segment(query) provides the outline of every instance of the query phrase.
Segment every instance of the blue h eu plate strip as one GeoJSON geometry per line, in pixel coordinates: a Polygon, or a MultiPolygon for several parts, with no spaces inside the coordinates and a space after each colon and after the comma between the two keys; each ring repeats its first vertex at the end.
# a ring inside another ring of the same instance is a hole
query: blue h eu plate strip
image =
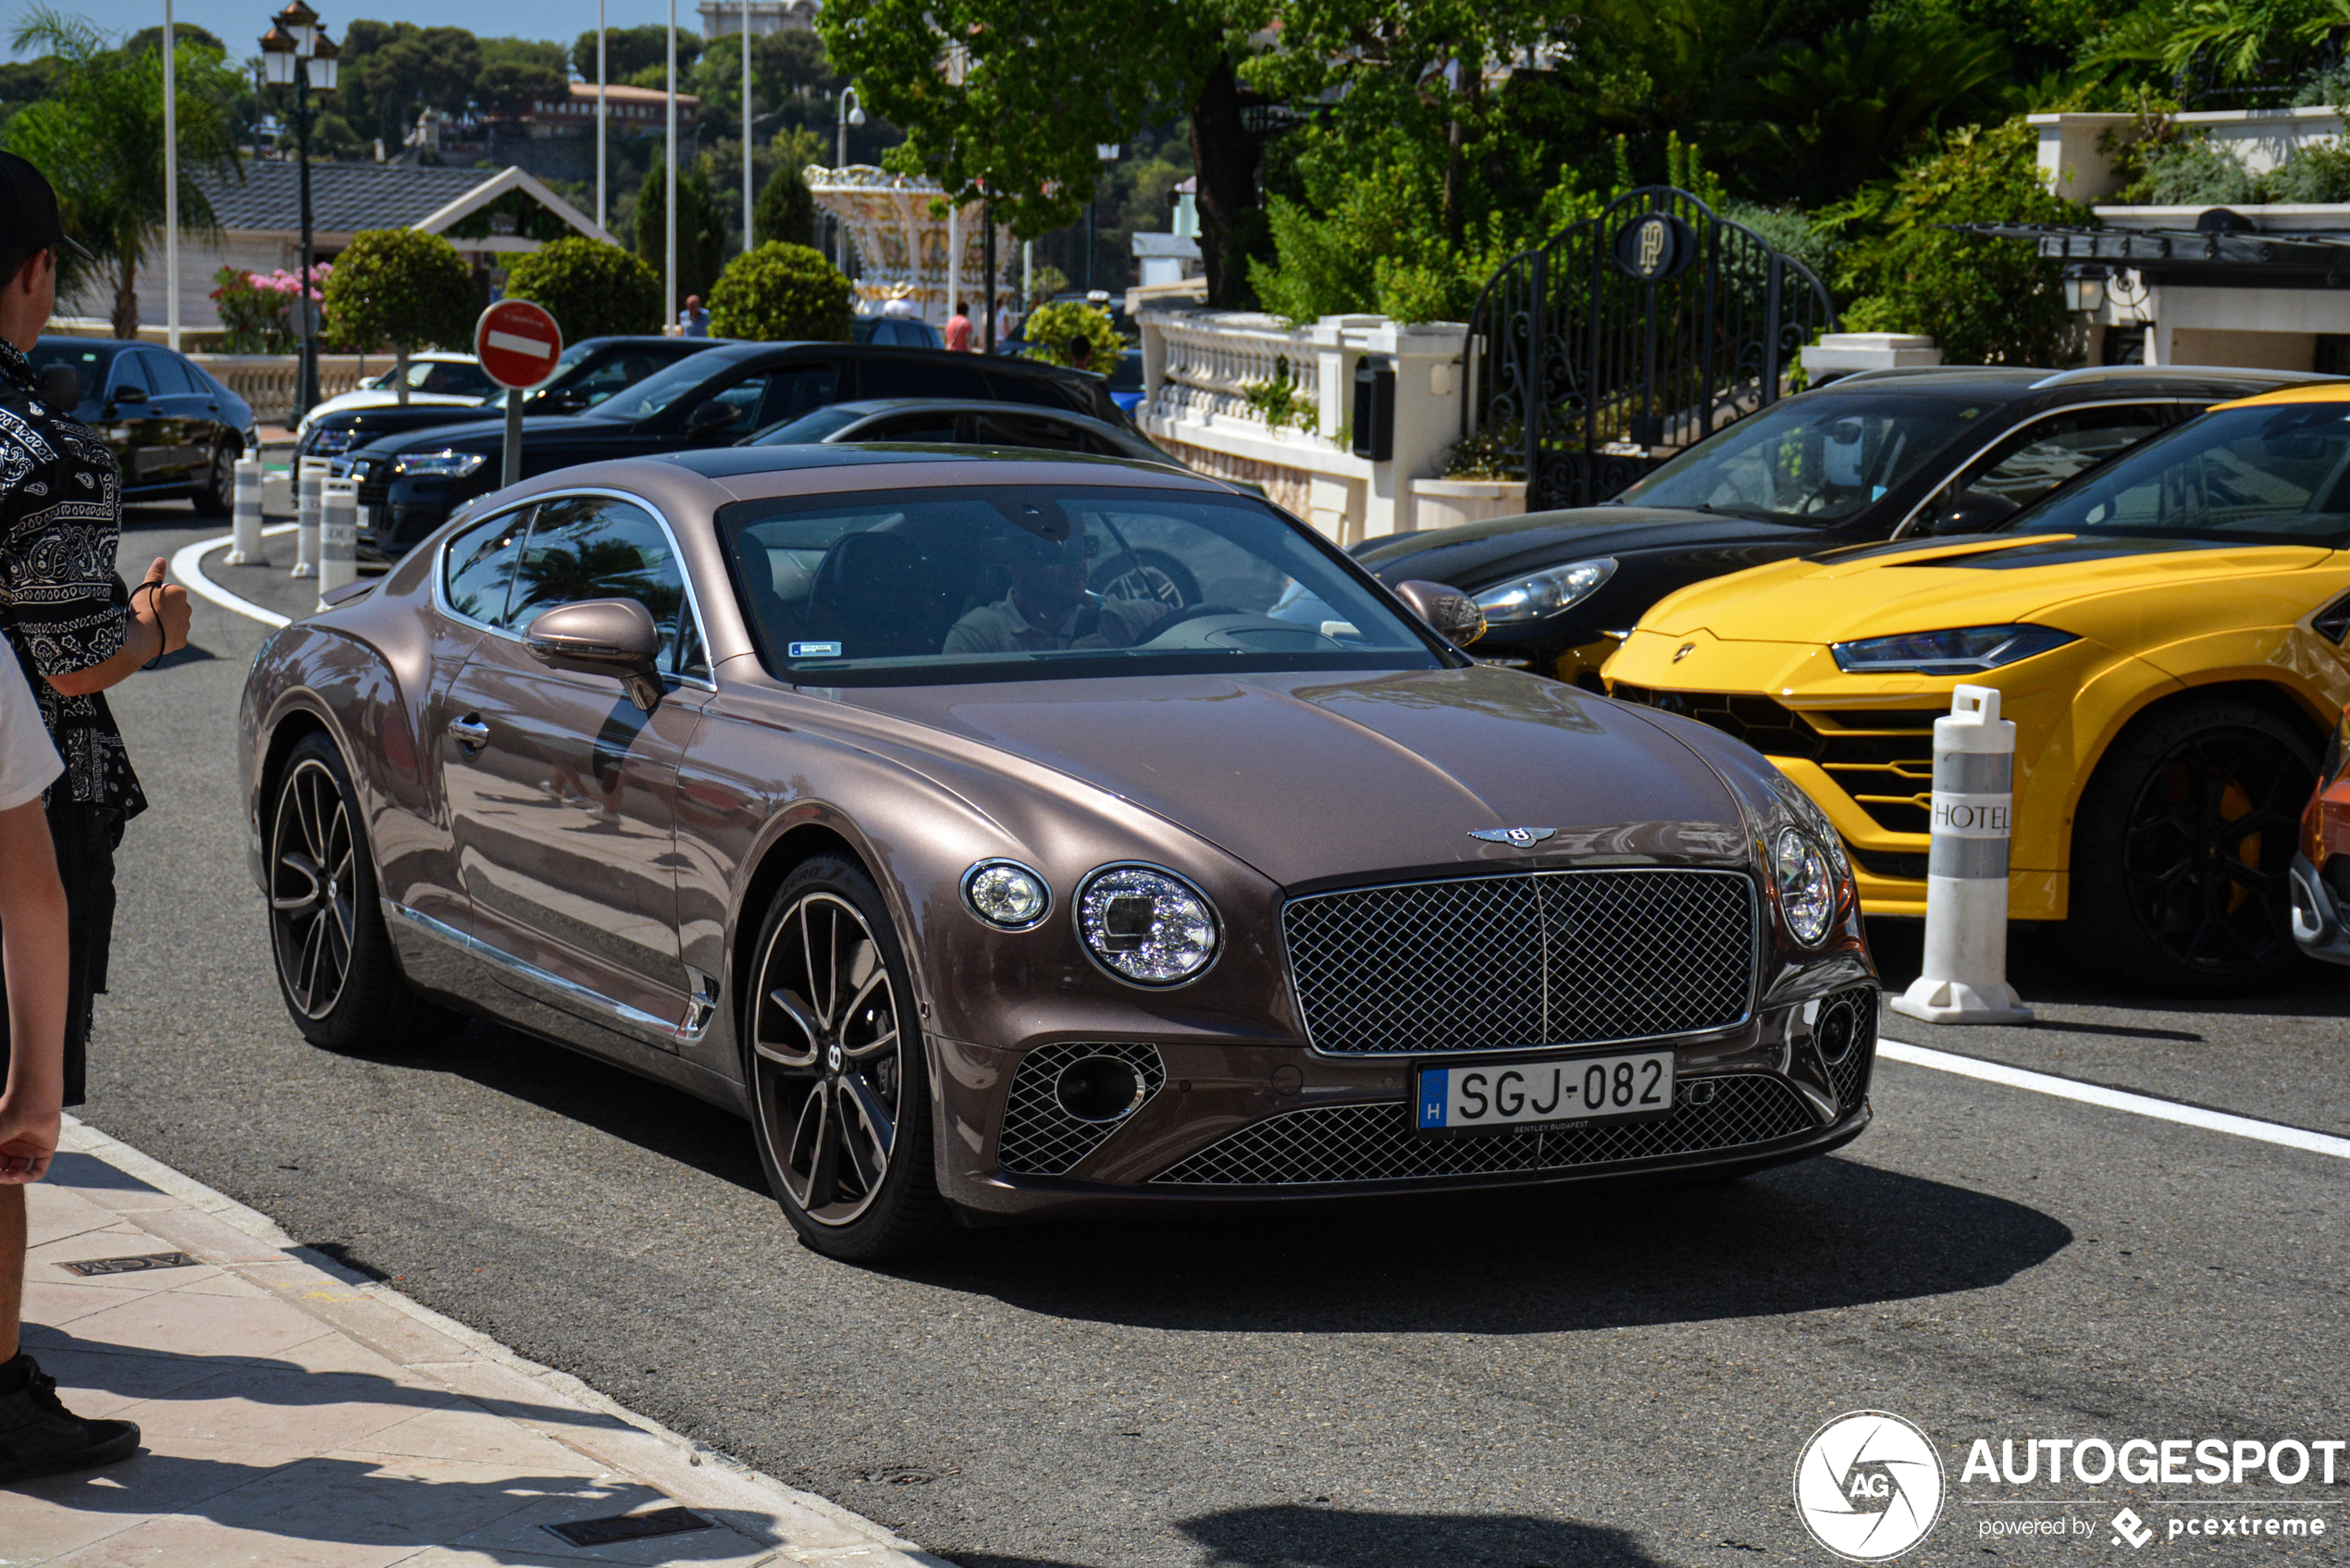
{"type": "Polygon", "coordinates": [[[1449,1069],[1428,1069],[1421,1072],[1417,1123],[1420,1130],[1444,1127],[1449,1100],[1449,1069]]]}

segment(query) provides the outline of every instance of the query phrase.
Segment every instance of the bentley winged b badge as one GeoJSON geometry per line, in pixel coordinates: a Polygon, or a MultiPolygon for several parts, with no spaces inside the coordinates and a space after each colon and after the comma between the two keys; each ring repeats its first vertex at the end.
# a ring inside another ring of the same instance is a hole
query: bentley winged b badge
{"type": "Polygon", "coordinates": [[[1556,831],[1553,827],[1512,827],[1495,829],[1469,830],[1468,836],[1493,843],[1510,845],[1522,850],[1552,837],[1556,831]]]}

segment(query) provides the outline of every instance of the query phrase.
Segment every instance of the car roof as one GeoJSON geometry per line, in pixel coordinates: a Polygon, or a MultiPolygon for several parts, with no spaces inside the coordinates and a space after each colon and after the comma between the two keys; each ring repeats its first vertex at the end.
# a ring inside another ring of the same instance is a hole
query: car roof
{"type": "MultiPolygon", "coordinates": [[[[626,461],[683,468],[738,490],[762,474],[783,477],[807,470],[851,467],[962,463],[1000,470],[1024,465],[1056,463],[1117,471],[1159,483],[1169,481],[1206,491],[1230,493],[1232,488],[1208,476],[1139,459],[1020,449],[893,443],[889,444],[810,445],[700,449],[626,461]]],[[[970,475],[974,483],[1025,483],[1030,476],[997,471],[970,475]]],[[[768,493],[787,493],[806,487],[785,481],[768,493]]],[[[1016,405],[981,404],[998,409],[1016,405]]]]}
{"type": "Polygon", "coordinates": [[[1919,366],[1865,370],[1840,377],[1813,390],[1824,393],[1844,390],[1945,390],[2018,401],[2036,393],[2075,391],[2111,397],[2176,393],[2241,397],[2273,389],[2307,384],[2335,384],[2340,380],[2309,373],[2259,368],[2175,364],[2091,366],[2064,370],[2015,366],[1919,366]]]}
{"type": "Polygon", "coordinates": [[[820,412],[845,413],[863,416],[905,412],[939,413],[956,412],[1021,413],[1082,422],[1114,429],[1107,422],[1071,409],[979,399],[940,399],[901,397],[853,400],[828,405],[820,412]]]}
{"type": "Polygon", "coordinates": [[[462,363],[471,364],[477,363],[475,355],[469,352],[451,351],[420,351],[409,354],[410,363],[424,362],[462,363]]]}

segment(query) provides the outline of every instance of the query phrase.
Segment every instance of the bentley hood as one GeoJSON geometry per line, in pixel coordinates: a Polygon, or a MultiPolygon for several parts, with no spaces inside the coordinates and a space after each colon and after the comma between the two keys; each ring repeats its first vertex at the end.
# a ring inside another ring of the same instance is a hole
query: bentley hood
{"type": "Polygon", "coordinates": [[[2143,537],[2032,535],[1952,537],[1868,547],[1766,566],[1693,586],[1662,601],[1642,620],[1640,630],[1670,637],[1706,633],[1722,641],[1815,645],[1871,635],[2041,621],[2065,628],[2066,606],[2151,590],[2192,594],[2196,586],[2306,570],[2331,553],[2315,547],[2143,537]]]}
{"type": "Polygon", "coordinates": [[[1716,774],[1680,742],[1630,709],[1517,673],[1481,668],[1400,673],[1284,673],[839,690],[839,700],[922,726],[966,760],[971,745],[1030,759],[1134,803],[1210,842],[1287,887],[1392,870],[1621,860],[1660,854],[1743,864],[1746,833],[1737,802],[1716,774]],[[1525,847],[1470,837],[1475,829],[1554,829],[1552,835],[1525,847]]]}

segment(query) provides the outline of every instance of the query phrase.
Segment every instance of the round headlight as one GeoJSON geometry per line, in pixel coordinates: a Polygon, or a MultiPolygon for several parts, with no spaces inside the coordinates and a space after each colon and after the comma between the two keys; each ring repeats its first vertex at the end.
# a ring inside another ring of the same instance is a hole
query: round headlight
{"type": "Polygon", "coordinates": [[[1795,828],[1782,829],[1772,847],[1772,870],[1782,915],[1790,932],[1806,946],[1820,945],[1828,934],[1835,918],[1838,886],[1825,853],[1812,839],[1795,828]]]}
{"type": "Polygon", "coordinates": [[[1117,977],[1140,985],[1165,986],[1186,982],[1206,970],[1215,958],[1221,938],[1216,915],[1206,896],[1173,874],[1143,866],[1119,866],[1095,871],[1081,888],[1077,899],[1077,921],[1084,943],[1096,960],[1117,977]]]}
{"type": "Polygon", "coordinates": [[[961,888],[967,907],[983,921],[1000,930],[1014,931],[1031,929],[1044,920],[1050,904],[1049,888],[1038,874],[1018,862],[1002,859],[978,862],[966,872],[961,888]]]}

